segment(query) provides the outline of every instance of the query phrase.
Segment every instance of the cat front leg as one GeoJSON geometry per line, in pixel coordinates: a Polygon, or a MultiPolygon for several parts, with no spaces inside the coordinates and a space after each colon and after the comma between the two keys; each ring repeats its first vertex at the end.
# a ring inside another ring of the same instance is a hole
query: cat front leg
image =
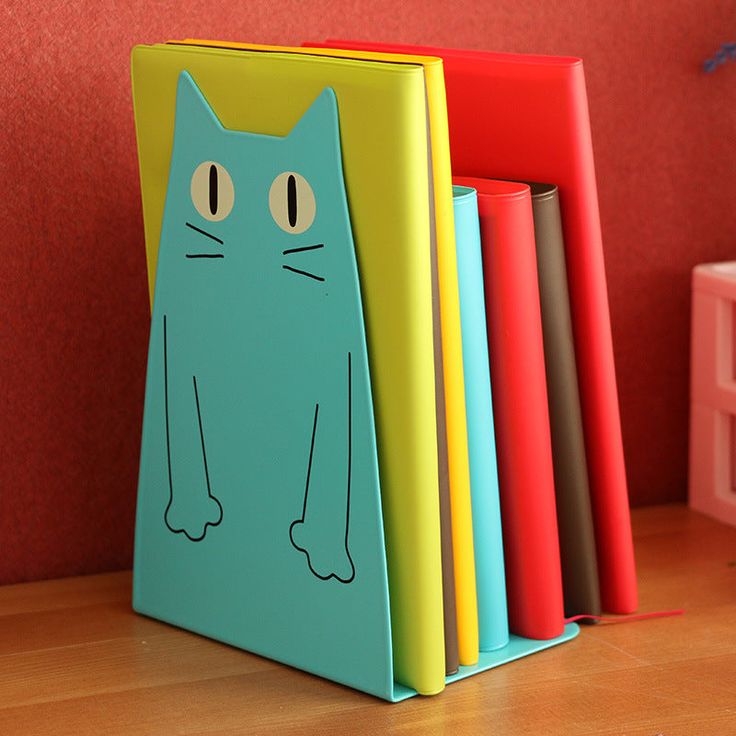
{"type": "Polygon", "coordinates": [[[164,514],[164,521],[170,532],[184,535],[193,542],[201,541],[205,536],[209,527],[219,525],[223,517],[222,505],[212,492],[207,456],[205,407],[206,387],[198,383],[197,376],[176,361],[176,351],[171,349],[167,328],[167,318],[164,314],[163,324],[165,423],[168,472],[169,498],[164,514]]]}
{"type": "Polygon", "coordinates": [[[345,584],[352,582],[356,573],[349,546],[353,427],[352,422],[352,375],[351,354],[347,353],[346,363],[335,378],[333,393],[316,403],[311,425],[309,452],[305,473],[305,489],[301,516],[290,525],[290,539],[293,546],[305,555],[309,570],[316,577],[322,580],[334,579],[345,584]]]}

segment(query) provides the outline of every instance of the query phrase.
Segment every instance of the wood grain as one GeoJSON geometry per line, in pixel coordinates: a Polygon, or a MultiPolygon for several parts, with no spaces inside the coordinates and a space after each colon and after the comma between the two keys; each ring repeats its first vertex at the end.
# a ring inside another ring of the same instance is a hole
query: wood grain
{"type": "Polygon", "coordinates": [[[685,607],[686,616],[614,625],[585,627],[576,641],[450,686],[442,695],[390,705],[358,692],[134,614],[130,608],[130,573],[120,573],[0,588],[0,734],[121,736],[131,734],[235,735],[240,734],[374,734],[383,732],[431,735],[555,736],[696,736],[736,734],[736,531],[676,505],[635,510],[634,526],[643,611],[685,607]]]}

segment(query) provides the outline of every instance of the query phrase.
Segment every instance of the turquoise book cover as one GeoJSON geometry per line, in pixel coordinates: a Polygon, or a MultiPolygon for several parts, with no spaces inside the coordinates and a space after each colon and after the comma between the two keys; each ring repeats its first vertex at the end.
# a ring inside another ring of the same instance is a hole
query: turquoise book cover
{"type": "Polygon", "coordinates": [[[453,193],[460,301],[463,357],[467,414],[469,455],[478,606],[480,651],[491,651],[505,646],[509,639],[504,560],[489,360],[477,194],[474,189],[455,185],[453,193]]]}

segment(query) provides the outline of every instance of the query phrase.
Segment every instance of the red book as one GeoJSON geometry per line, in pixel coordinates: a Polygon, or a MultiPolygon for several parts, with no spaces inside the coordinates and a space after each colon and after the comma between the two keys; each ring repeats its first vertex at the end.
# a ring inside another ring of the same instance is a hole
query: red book
{"type": "Polygon", "coordinates": [[[430,47],[329,40],[323,46],[439,56],[444,60],[453,173],[469,176],[555,183],[559,187],[571,304],[595,531],[602,604],[604,610],[624,614],[637,609],[637,588],[603,254],[587,100],[582,61],[576,58],[526,55],[443,49],[430,47]]]}
{"type": "Polygon", "coordinates": [[[533,216],[530,188],[525,184],[455,176],[454,183],[476,188],[478,195],[488,336],[499,481],[506,568],[509,627],[513,633],[539,639],[557,637],[564,628],[563,598],[546,378],[533,216]]]}

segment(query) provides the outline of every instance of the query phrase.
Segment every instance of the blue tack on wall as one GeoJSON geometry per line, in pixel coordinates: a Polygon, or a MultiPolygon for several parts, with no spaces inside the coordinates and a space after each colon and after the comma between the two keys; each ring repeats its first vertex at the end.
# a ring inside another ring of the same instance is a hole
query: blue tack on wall
{"type": "Polygon", "coordinates": [[[724,43],[713,56],[705,60],[703,64],[703,68],[706,73],[712,73],[720,66],[730,60],[736,60],[736,43],[724,43]]]}

